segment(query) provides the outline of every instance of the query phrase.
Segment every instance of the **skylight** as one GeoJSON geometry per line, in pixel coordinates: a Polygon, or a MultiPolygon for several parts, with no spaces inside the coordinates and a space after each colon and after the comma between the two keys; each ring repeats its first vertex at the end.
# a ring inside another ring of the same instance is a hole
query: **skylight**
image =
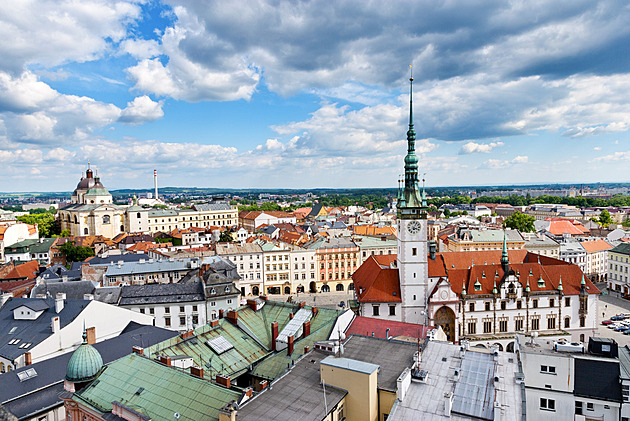
{"type": "Polygon", "coordinates": [[[34,368],[30,368],[26,370],[18,373],[17,374],[17,375],[20,381],[21,382],[25,381],[38,375],[35,369],[34,368]]]}
{"type": "Polygon", "coordinates": [[[233,345],[222,336],[219,336],[215,338],[207,341],[206,344],[212,349],[219,355],[231,349],[233,349],[233,345]]]}
{"type": "Polygon", "coordinates": [[[16,326],[14,326],[14,328],[13,326],[9,332],[9,334],[14,334],[18,327],[16,326]]]}
{"type": "Polygon", "coordinates": [[[15,345],[18,344],[21,340],[22,339],[13,339],[7,344],[11,345],[15,345]]]}

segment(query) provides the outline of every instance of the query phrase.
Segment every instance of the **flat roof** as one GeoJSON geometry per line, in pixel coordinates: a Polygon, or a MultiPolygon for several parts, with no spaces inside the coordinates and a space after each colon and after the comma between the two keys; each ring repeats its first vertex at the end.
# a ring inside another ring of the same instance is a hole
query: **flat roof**
{"type": "Polygon", "coordinates": [[[323,365],[340,368],[353,371],[367,374],[371,374],[374,372],[379,370],[380,366],[378,365],[346,358],[340,357],[329,356],[320,362],[323,365]]]}

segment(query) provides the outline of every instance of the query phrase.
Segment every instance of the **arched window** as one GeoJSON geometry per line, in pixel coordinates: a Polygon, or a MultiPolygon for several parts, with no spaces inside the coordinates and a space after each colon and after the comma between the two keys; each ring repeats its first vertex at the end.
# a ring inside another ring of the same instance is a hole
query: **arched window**
{"type": "Polygon", "coordinates": [[[564,328],[570,328],[570,317],[565,317],[564,322],[564,328]]]}
{"type": "Polygon", "coordinates": [[[110,216],[108,215],[104,215],[103,218],[103,224],[110,224],[110,216]]]}
{"type": "Polygon", "coordinates": [[[0,362],[0,373],[4,373],[5,372],[5,368],[4,363],[0,362]]]}
{"type": "Polygon", "coordinates": [[[88,235],[88,228],[84,228],[84,235],[88,235]]]}
{"type": "Polygon", "coordinates": [[[324,292],[330,292],[330,287],[328,285],[324,285],[321,287],[321,291],[324,292]]]}
{"type": "Polygon", "coordinates": [[[79,223],[78,220],[78,218],[76,214],[74,217],[74,221],[77,225],[79,223]]]}
{"type": "Polygon", "coordinates": [[[348,290],[352,291],[356,288],[354,288],[354,284],[352,282],[350,285],[349,283],[348,290]]]}
{"type": "Polygon", "coordinates": [[[257,286],[253,286],[252,289],[252,294],[255,295],[259,295],[259,287],[257,286]]]}
{"type": "Polygon", "coordinates": [[[584,342],[585,336],[586,335],[582,334],[580,336],[580,342],[584,342]]]}
{"type": "Polygon", "coordinates": [[[343,284],[340,283],[336,285],[336,291],[344,291],[344,287],[343,284]]]}
{"type": "Polygon", "coordinates": [[[515,292],[514,284],[512,283],[510,283],[508,287],[508,293],[510,294],[514,294],[515,292]]]}
{"type": "Polygon", "coordinates": [[[290,294],[291,292],[290,288],[289,286],[285,286],[284,289],[284,294],[290,294]]]}
{"type": "Polygon", "coordinates": [[[139,218],[140,220],[141,216],[140,212],[139,211],[137,214],[137,218],[139,218]]]}

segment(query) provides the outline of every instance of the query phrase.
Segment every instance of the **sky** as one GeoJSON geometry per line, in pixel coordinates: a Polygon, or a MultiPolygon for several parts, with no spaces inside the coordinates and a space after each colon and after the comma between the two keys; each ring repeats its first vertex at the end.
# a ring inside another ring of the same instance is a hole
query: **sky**
{"type": "Polygon", "coordinates": [[[0,2],[0,191],[73,191],[89,161],[108,189],[153,187],[153,168],[158,170],[159,186],[238,188],[312,188],[395,187],[403,171],[409,108],[409,65],[413,65],[414,117],[420,168],[430,186],[614,182],[630,182],[630,3],[622,0],[527,0],[298,1],[116,0],[24,0],[0,2]]]}

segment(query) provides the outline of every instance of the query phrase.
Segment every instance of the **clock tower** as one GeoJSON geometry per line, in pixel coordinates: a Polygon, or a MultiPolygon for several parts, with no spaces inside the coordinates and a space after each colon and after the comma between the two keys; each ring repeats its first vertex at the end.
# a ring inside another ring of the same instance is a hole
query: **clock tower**
{"type": "Polygon", "coordinates": [[[410,323],[426,323],[428,280],[427,214],[426,195],[423,187],[421,193],[418,184],[418,158],[415,153],[415,133],[413,121],[413,93],[412,89],[413,77],[410,77],[410,95],[409,128],[407,132],[407,142],[408,150],[405,159],[405,170],[404,183],[399,187],[397,211],[398,245],[397,261],[402,304],[402,321],[410,323]]]}

